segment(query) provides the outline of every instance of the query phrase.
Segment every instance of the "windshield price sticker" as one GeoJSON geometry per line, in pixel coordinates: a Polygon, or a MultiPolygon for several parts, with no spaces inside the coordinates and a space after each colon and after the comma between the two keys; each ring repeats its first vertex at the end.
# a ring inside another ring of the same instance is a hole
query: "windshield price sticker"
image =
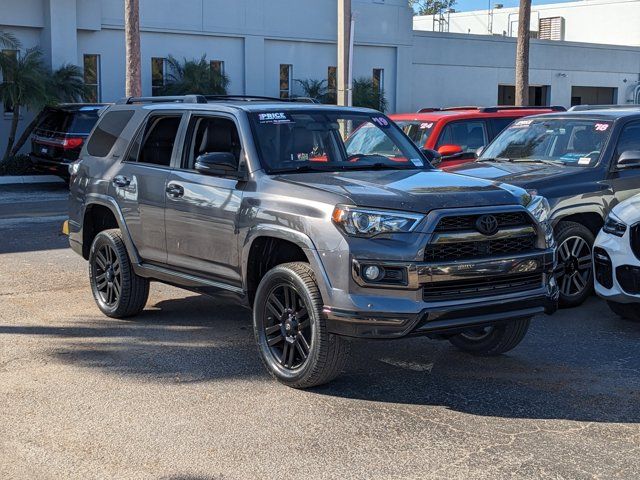
{"type": "Polygon", "coordinates": [[[587,165],[591,163],[591,158],[589,157],[582,157],[578,159],[578,164],[581,165],[587,165]]]}
{"type": "Polygon", "coordinates": [[[258,116],[260,123],[289,123],[293,120],[283,112],[269,112],[267,113],[259,113],[258,116]]]}
{"type": "Polygon", "coordinates": [[[433,122],[425,122],[420,125],[420,129],[427,130],[431,129],[433,126],[433,122]]]}
{"type": "Polygon", "coordinates": [[[415,165],[413,166],[419,167],[423,167],[424,165],[424,164],[422,160],[415,158],[410,159],[410,161],[415,165]]]}
{"type": "Polygon", "coordinates": [[[602,132],[606,131],[609,127],[609,124],[607,123],[597,123],[594,125],[594,129],[597,131],[602,132]]]}
{"type": "Polygon", "coordinates": [[[524,119],[526,120],[519,120],[512,126],[515,128],[525,128],[531,125],[532,121],[533,120],[528,120],[524,119]]]}
{"type": "Polygon", "coordinates": [[[384,117],[371,117],[372,122],[376,124],[376,125],[380,127],[385,128],[389,127],[389,121],[384,117]]]}

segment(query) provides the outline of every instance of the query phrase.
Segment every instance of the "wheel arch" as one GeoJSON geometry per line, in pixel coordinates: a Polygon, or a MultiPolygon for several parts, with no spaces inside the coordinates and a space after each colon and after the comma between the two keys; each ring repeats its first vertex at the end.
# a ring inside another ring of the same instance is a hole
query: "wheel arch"
{"type": "Polygon", "coordinates": [[[595,237],[604,224],[604,211],[602,208],[596,209],[592,209],[573,211],[566,211],[559,215],[555,216],[553,220],[554,228],[557,228],[563,222],[569,221],[581,224],[588,228],[592,232],[595,237]]]}

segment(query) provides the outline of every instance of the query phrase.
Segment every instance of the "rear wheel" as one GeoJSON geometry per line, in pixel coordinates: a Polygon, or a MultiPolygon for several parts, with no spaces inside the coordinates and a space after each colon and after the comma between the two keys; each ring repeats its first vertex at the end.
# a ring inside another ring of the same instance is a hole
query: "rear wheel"
{"type": "Polygon", "coordinates": [[[296,262],[279,265],[273,268],[263,277],[257,289],[253,312],[254,332],[261,358],[271,375],[284,384],[296,388],[307,388],[328,382],[340,374],[348,358],[348,343],[342,338],[328,333],[322,313],[322,301],[313,272],[308,264],[301,262],[296,262]]]}
{"type": "Polygon", "coordinates": [[[93,241],[89,257],[89,268],[91,288],[95,301],[102,312],[109,317],[121,318],[135,315],[142,311],[147,301],[149,292],[149,280],[139,276],[133,271],[120,230],[116,229],[110,229],[98,233],[93,241]]]}
{"type": "Polygon", "coordinates": [[[609,308],[617,315],[625,319],[633,321],[640,322],[640,312],[637,304],[625,304],[611,301],[607,301],[609,308]]]}
{"type": "Polygon", "coordinates": [[[592,247],[595,240],[593,233],[587,227],[575,222],[566,221],[560,223],[555,233],[558,249],[558,266],[556,272],[556,278],[560,292],[559,306],[566,308],[578,306],[583,303],[592,292],[593,288],[592,247]]]}
{"type": "Polygon", "coordinates": [[[528,330],[530,318],[512,320],[508,323],[494,326],[471,329],[449,338],[449,341],[455,346],[461,350],[473,354],[483,356],[493,356],[508,352],[514,348],[522,341],[528,330]]]}

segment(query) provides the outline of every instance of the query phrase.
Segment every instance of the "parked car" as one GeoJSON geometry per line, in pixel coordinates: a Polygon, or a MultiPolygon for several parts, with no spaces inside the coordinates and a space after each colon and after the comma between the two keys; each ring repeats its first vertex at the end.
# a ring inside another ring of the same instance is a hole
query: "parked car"
{"type": "MultiPolygon", "coordinates": [[[[613,312],[624,318],[640,322],[640,195],[636,195],[615,206],[610,212],[602,229],[596,239],[593,253],[595,277],[595,288],[598,295],[606,300],[613,312]]],[[[634,160],[640,168],[640,150],[633,152],[634,160]]],[[[632,155],[627,153],[630,162],[632,155]]]]}
{"type": "Polygon", "coordinates": [[[476,160],[476,151],[486,145],[514,120],[526,116],[557,111],[565,111],[564,107],[557,106],[547,107],[524,107],[500,106],[498,107],[471,107],[425,108],[420,110],[416,113],[407,113],[390,115],[391,119],[421,148],[437,150],[442,156],[441,169],[476,160]]]}
{"type": "Polygon", "coordinates": [[[557,277],[560,288],[560,305],[567,307],[581,304],[592,291],[593,275],[591,256],[595,237],[604,223],[604,219],[614,205],[640,192],[640,167],[634,159],[640,147],[640,109],[636,106],[629,108],[584,108],[579,111],[543,115],[518,120],[494,140],[482,153],[476,162],[452,168],[453,172],[517,185],[547,198],[551,206],[551,221],[554,226],[559,256],[557,277]]]}
{"type": "Polygon", "coordinates": [[[31,150],[30,157],[34,167],[38,170],[49,172],[66,179],[69,177],[68,170],[69,164],[77,159],[85,140],[98,119],[98,112],[106,105],[102,104],[63,104],[53,107],[45,107],[39,115],[39,120],[31,138],[31,150]]]}
{"type": "Polygon", "coordinates": [[[261,358],[269,372],[282,383],[299,388],[325,383],[339,374],[346,360],[349,344],[344,337],[395,338],[421,334],[448,340],[459,349],[479,355],[495,355],[511,350],[522,340],[534,315],[555,310],[558,292],[553,275],[555,253],[546,200],[515,187],[434,170],[426,156],[387,117],[376,110],[228,97],[209,102],[202,96],[129,99],[106,109],[72,169],[69,229],[71,247],[89,261],[91,288],[98,307],[106,315],[117,318],[135,315],[145,307],[151,279],[210,294],[230,293],[253,309],[253,327],[261,358]],[[344,144],[348,130],[366,125],[379,130],[408,162],[393,161],[376,143],[344,144]]]}

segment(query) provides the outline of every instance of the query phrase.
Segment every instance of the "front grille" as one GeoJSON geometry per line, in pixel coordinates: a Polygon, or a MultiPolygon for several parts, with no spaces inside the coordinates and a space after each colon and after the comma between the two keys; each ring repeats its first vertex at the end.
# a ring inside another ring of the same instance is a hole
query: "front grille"
{"type": "Polygon", "coordinates": [[[616,268],[616,277],[620,286],[626,293],[633,294],[640,294],[640,267],[637,267],[628,265],[624,265],[616,268]]]}
{"type": "Polygon", "coordinates": [[[609,290],[613,285],[613,280],[612,263],[610,257],[604,249],[597,247],[594,250],[594,257],[595,277],[597,282],[609,290]]]}
{"type": "Polygon", "coordinates": [[[512,254],[529,252],[535,249],[536,243],[536,235],[528,235],[517,237],[484,241],[478,242],[469,242],[438,244],[430,244],[426,246],[424,260],[428,262],[435,262],[471,259],[475,258],[507,255],[512,254]]]}
{"type": "Polygon", "coordinates": [[[438,301],[469,298],[472,297],[504,294],[532,290],[541,287],[543,283],[543,274],[539,273],[530,273],[516,274],[488,277],[484,277],[468,280],[459,280],[444,282],[434,282],[423,287],[423,299],[426,301],[438,301]]]}
{"type": "MultiPolygon", "coordinates": [[[[462,230],[475,230],[475,222],[481,214],[473,215],[458,215],[445,217],[440,220],[435,229],[436,232],[446,232],[462,230]]],[[[530,217],[523,212],[503,212],[494,214],[498,222],[498,228],[528,225],[532,224],[530,217]]]]}

